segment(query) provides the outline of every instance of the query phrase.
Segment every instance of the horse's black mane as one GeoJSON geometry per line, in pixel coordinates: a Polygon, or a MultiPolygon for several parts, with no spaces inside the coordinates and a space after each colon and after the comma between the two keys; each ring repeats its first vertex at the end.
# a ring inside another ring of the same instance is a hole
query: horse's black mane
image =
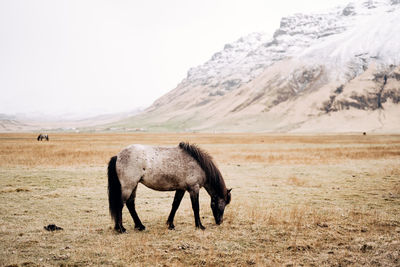
{"type": "Polygon", "coordinates": [[[224,199],[226,198],[226,188],[225,183],[221,174],[219,170],[213,161],[212,157],[206,152],[201,149],[196,145],[185,142],[180,142],[179,147],[184,150],[197,161],[205,173],[210,186],[214,189],[218,196],[224,199]]]}

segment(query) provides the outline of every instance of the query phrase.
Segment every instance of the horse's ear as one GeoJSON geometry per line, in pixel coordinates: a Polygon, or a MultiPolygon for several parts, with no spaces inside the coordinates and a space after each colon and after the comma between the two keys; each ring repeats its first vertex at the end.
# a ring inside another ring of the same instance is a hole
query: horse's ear
{"type": "Polygon", "coordinates": [[[231,199],[231,194],[230,193],[232,189],[233,188],[227,190],[227,196],[226,205],[230,203],[231,199]]]}

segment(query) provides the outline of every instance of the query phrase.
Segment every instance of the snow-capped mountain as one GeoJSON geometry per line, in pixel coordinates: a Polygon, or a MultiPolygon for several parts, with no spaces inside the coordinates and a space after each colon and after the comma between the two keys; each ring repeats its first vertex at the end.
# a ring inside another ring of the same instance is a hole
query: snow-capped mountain
{"type": "Polygon", "coordinates": [[[214,54],[211,59],[202,65],[189,70],[187,76],[176,88],[159,99],[143,113],[121,123],[152,129],[176,130],[268,131],[400,131],[400,0],[369,0],[351,3],[346,6],[334,8],[324,13],[312,14],[296,14],[282,19],[272,38],[260,33],[253,33],[225,46],[222,50],[214,54]]]}

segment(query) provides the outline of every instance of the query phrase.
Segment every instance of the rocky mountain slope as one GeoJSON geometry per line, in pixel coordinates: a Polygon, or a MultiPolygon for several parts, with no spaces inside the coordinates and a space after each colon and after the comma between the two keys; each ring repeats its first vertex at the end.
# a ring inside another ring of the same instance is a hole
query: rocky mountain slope
{"type": "Polygon", "coordinates": [[[400,132],[400,0],[369,0],[351,3],[343,7],[338,7],[321,14],[297,14],[284,18],[272,38],[259,33],[253,33],[225,46],[223,50],[214,54],[211,59],[202,65],[189,70],[187,76],[176,88],[160,98],[142,113],[113,125],[117,127],[138,127],[150,130],[193,131],[272,131],[295,132],[342,132],[355,131],[400,132]]]}

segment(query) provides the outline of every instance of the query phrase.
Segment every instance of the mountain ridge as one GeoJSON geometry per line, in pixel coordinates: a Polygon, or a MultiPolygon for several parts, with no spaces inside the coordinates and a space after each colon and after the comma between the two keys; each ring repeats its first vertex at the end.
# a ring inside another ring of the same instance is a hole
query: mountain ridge
{"type": "Polygon", "coordinates": [[[354,131],[399,132],[399,119],[400,73],[400,29],[400,1],[387,1],[381,0],[350,3],[344,7],[336,7],[324,13],[306,14],[296,14],[282,19],[280,26],[271,39],[260,33],[253,33],[239,39],[233,43],[225,45],[224,49],[216,53],[204,64],[189,70],[186,78],[174,89],[158,99],[141,114],[120,122],[114,125],[130,125],[150,130],[175,131],[287,131],[291,132],[302,131],[354,131]],[[371,120],[364,124],[362,116],[370,116],[371,120]],[[335,117],[338,122],[332,122],[330,117],[335,117]]]}

